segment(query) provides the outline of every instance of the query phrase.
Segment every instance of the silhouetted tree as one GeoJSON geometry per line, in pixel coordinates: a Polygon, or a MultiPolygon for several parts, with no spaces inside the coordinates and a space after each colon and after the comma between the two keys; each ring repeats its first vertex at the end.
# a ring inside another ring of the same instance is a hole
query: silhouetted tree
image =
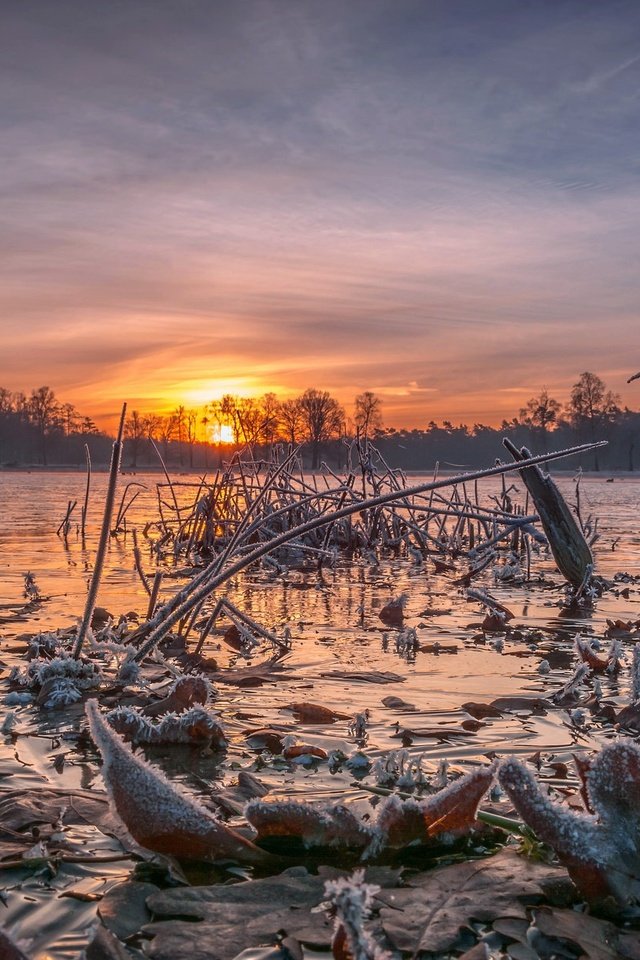
{"type": "MultiPolygon", "coordinates": [[[[584,372],[572,388],[570,402],[568,407],[572,425],[580,432],[585,433],[590,441],[595,441],[597,433],[605,427],[619,411],[619,396],[606,389],[606,385],[600,377],[590,372],[584,372]]],[[[594,450],[594,470],[600,470],[598,451],[594,450]]]]}
{"type": "Polygon", "coordinates": [[[287,399],[280,404],[279,411],[279,417],[284,437],[291,445],[295,446],[300,442],[303,425],[303,415],[299,397],[296,399],[287,399]]]}
{"type": "Polygon", "coordinates": [[[41,459],[44,466],[48,465],[47,455],[48,451],[48,438],[60,423],[60,408],[54,393],[47,385],[33,390],[28,402],[29,418],[36,428],[40,439],[41,459]]]}
{"type": "Polygon", "coordinates": [[[125,423],[124,435],[127,441],[127,446],[131,456],[130,463],[131,468],[137,468],[137,461],[140,445],[147,435],[145,420],[142,418],[137,410],[133,410],[125,423]]]}
{"type": "Polygon", "coordinates": [[[356,396],[354,405],[355,409],[355,413],[354,420],[359,433],[362,438],[368,439],[381,430],[383,425],[382,410],[382,400],[371,391],[366,391],[356,396]]]}
{"type": "Polygon", "coordinates": [[[299,400],[303,424],[307,439],[311,446],[312,460],[312,469],[316,469],[319,465],[320,444],[340,435],[345,419],[344,411],[337,401],[327,392],[311,388],[306,390],[299,400]]]}
{"type": "Polygon", "coordinates": [[[523,424],[530,428],[534,437],[539,437],[543,452],[547,452],[548,433],[553,424],[557,423],[557,418],[561,408],[561,403],[549,396],[548,389],[543,388],[539,395],[530,399],[520,411],[520,418],[523,424]]]}

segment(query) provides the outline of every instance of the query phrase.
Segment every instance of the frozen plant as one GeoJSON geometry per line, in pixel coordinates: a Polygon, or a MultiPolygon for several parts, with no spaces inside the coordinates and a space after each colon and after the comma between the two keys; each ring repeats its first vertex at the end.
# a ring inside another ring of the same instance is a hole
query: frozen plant
{"type": "Polygon", "coordinates": [[[551,845],[581,892],[589,902],[599,902],[610,896],[623,906],[640,898],[640,748],[633,742],[620,740],[605,747],[592,759],[581,759],[577,766],[583,784],[585,797],[593,814],[581,814],[553,802],[542,791],[531,771],[520,761],[513,757],[503,762],[499,774],[500,781],[520,815],[541,840],[551,845]]]}
{"type": "Polygon", "coordinates": [[[553,694],[553,701],[559,703],[568,699],[576,699],[578,689],[591,672],[590,666],[586,663],[582,663],[575,668],[573,674],[566,683],[553,694]]]}
{"type": "Polygon", "coordinates": [[[400,750],[390,751],[386,756],[378,758],[374,763],[371,771],[377,784],[381,786],[397,786],[399,789],[409,791],[423,788],[429,785],[429,781],[422,766],[423,756],[413,759],[407,749],[400,750]]]}
{"type": "Polygon", "coordinates": [[[332,942],[333,956],[337,959],[347,956],[354,960],[387,960],[391,955],[382,949],[364,928],[364,923],[370,916],[373,899],[380,889],[377,885],[364,883],[364,870],[356,870],[351,877],[326,881],[324,892],[334,916],[334,932],[332,942]]]}
{"type": "Polygon", "coordinates": [[[357,713],[348,726],[348,733],[356,739],[362,740],[367,737],[367,727],[370,716],[369,710],[365,709],[363,712],[357,713]]]}
{"type": "Polygon", "coordinates": [[[31,602],[36,602],[42,599],[40,591],[35,579],[35,575],[29,571],[24,574],[24,597],[31,602]]]}
{"type": "Polygon", "coordinates": [[[631,672],[631,677],[630,698],[633,704],[640,701],[640,643],[635,643],[633,650],[631,672]]]}
{"type": "Polygon", "coordinates": [[[60,655],[51,659],[41,658],[32,659],[25,669],[15,668],[11,671],[10,680],[30,689],[40,689],[46,681],[55,678],[66,678],[72,681],[79,690],[87,690],[96,688],[102,680],[102,676],[99,666],[90,661],[77,660],[65,655],[60,655]]]}
{"type": "Polygon", "coordinates": [[[419,648],[419,644],[417,636],[417,632],[414,627],[410,627],[401,631],[396,637],[395,644],[397,653],[402,656],[413,656],[419,648]]]}
{"type": "Polygon", "coordinates": [[[38,699],[38,703],[45,709],[53,709],[65,707],[79,701],[82,697],[82,693],[75,681],[68,677],[61,676],[50,679],[43,687],[41,695],[38,699]]]}

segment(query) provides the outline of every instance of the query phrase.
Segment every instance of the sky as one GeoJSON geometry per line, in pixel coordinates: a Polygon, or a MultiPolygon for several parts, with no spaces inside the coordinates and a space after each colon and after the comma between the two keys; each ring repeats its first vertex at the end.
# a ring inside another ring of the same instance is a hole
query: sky
{"type": "Polygon", "coordinates": [[[593,370],[633,409],[640,407],[640,382],[625,383],[640,367],[640,10],[637,0],[131,0],[3,0],[0,63],[0,386],[27,392],[43,383],[101,424],[112,424],[123,400],[142,412],[201,405],[226,393],[297,395],[309,386],[328,390],[350,409],[355,394],[371,389],[381,397],[386,425],[424,427],[431,419],[496,425],[545,388],[563,402],[582,371],[593,370]]]}

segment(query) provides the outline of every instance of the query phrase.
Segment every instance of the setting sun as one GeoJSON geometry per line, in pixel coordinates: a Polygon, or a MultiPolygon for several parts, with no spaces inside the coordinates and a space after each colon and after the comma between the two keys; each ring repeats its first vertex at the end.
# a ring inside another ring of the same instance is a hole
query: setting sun
{"type": "Polygon", "coordinates": [[[235,437],[233,427],[228,424],[215,424],[211,431],[211,442],[218,444],[233,444],[235,441],[235,437]]]}

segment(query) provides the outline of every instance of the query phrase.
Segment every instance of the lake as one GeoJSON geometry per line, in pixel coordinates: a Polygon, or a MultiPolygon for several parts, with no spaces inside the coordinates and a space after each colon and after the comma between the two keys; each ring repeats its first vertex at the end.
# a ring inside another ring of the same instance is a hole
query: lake
{"type": "MultiPolygon", "coordinates": [[[[568,763],[575,748],[595,748],[614,735],[615,727],[590,715],[576,720],[568,708],[537,713],[523,708],[474,723],[463,704],[505,697],[546,697],[569,679],[576,665],[572,645],[579,634],[604,640],[608,620],[636,621],[640,615],[640,589],[635,581],[640,553],[640,479],[586,476],[580,482],[581,513],[598,519],[599,538],[594,547],[597,573],[608,580],[629,573],[589,607],[567,608],[560,578],[546,550],[533,555],[529,583],[498,582],[490,567],[475,581],[514,613],[509,635],[485,633],[480,627],[484,616],[479,601],[467,598],[457,570],[436,571],[433,564],[386,556],[377,563],[340,560],[319,574],[314,570],[253,568],[226,584],[222,594],[261,625],[276,632],[291,631],[291,650],[281,659],[282,670],[258,686],[240,687],[218,683],[215,707],[231,745],[225,756],[156,747],[150,754],[168,773],[204,798],[235,782],[239,768],[256,772],[273,796],[345,800],[365,811],[371,803],[367,764],[402,747],[432,775],[446,759],[452,772],[468,770],[493,754],[541,755],[548,761],[568,763]],[[264,727],[295,735],[305,743],[356,758],[353,764],[300,766],[262,755],[248,744],[248,731],[264,727]],[[366,733],[358,737],[346,720],[313,724],[300,722],[288,706],[300,702],[321,705],[351,717],[368,710],[366,733]],[[380,610],[401,592],[407,595],[403,627],[414,627],[419,649],[409,649],[397,640],[403,632],[381,621],[380,610]],[[544,660],[552,664],[548,674],[538,670],[544,660]]],[[[10,668],[23,661],[24,636],[74,625],[82,613],[100,525],[106,475],[93,476],[85,543],[74,521],[66,539],[55,533],[71,501],[79,501],[71,520],[78,518],[86,481],[81,473],[0,473],[0,633],[5,691],[10,668]],[[43,602],[27,606],[23,594],[25,573],[33,574],[43,602]]],[[[28,705],[3,708],[11,716],[0,752],[2,790],[28,790],[45,785],[62,789],[102,790],[96,756],[77,735],[83,721],[81,706],[42,712],[28,705]]],[[[94,906],[58,897],[64,886],[100,893],[128,873],[129,863],[79,867],[46,882],[33,878],[20,882],[20,893],[11,898],[7,918],[26,936],[35,937],[36,956],[59,958],[76,956],[94,906]]],[[[132,529],[137,529],[146,573],[154,575],[157,529],[143,530],[157,519],[157,473],[121,477],[120,491],[130,482],[129,495],[141,492],[127,515],[127,533],[112,537],[98,603],[116,616],[133,610],[143,615],[148,601],[133,562],[132,529]]],[[[272,650],[263,642],[247,655],[224,643],[225,620],[205,648],[223,670],[268,660],[272,650]]],[[[627,703],[631,642],[625,643],[627,662],[618,673],[602,676],[603,697],[617,708],[627,703]]],[[[170,597],[190,573],[184,558],[164,560],[163,596],[170,597]]],[[[71,830],[73,841],[109,851],[114,843],[90,827],[71,830]]],[[[501,482],[495,479],[479,484],[482,503],[500,494],[501,482]]],[[[575,484],[568,474],[557,481],[570,503],[575,501],[575,484]]],[[[523,483],[513,479],[519,498],[523,498],[523,483]]],[[[199,479],[181,476],[178,482],[188,485],[199,479]]]]}

